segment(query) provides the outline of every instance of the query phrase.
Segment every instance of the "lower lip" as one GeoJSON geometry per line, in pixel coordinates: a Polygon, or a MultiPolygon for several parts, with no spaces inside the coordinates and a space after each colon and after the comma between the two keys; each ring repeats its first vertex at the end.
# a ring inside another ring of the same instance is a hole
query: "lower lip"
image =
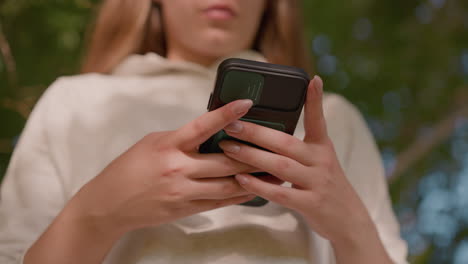
{"type": "Polygon", "coordinates": [[[212,8],[214,9],[209,9],[203,12],[209,18],[215,20],[229,20],[233,18],[234,18],[234,14],[230,11],[225,9],[220,9],[212,8]]]}

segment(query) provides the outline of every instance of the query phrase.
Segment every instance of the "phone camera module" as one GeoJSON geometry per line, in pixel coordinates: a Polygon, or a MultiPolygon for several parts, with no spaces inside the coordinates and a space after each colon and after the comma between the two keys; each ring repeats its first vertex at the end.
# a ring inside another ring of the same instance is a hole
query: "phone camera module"
{"type": "Polygon", "coordinates": [[[263,88],[265,79],[263,75],[257,73],[235,70],[231,70],[225,74],[223,82],[221,91],[220,98],[224,103],[228,103],[235,100],[242,99],[251,99],[256,106],[259,103],[263,88]]]}

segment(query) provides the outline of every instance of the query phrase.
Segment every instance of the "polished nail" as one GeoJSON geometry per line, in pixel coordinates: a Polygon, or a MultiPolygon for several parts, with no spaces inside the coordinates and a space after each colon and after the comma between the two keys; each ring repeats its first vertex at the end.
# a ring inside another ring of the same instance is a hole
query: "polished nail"
{"type": "Polygon", "coordinates": [[[230,132],[234,133],[238,133],[242,131],[243,127],[242,123],[238,121],[235,121],[233,122],[224,128],[224,130],[230,132]]]}
{"type": "Polygon", "coordinates": [[[242,114],[248,112],[248,110],[252,107],[253,103],[253,101],[249,99],[244,99],[242,100],[238,100],[240,101],[236,102],[233,108],[235,114],[242,114]]]}
{"type": "Polygon", "coordinates": [[[317,94],[321,95],[323,92],[323,81],[320,76],[316,75],[314,77],[314,84],[317,94]]]}
{"type": "Polygon", "coordinates": [[[234,143],[220,143],[219,145],[221,149],[222,149],[227,152],[236,153],[240,151],[240,146],[234,143]]]}
{"type": "Polygon", "coordinates": [[[249,180],[246,176],[242,175],[239,175],[239,174],[235,176],[236,180],[242,185],[244,185],[248,183],[249,181],[249,180]]]}

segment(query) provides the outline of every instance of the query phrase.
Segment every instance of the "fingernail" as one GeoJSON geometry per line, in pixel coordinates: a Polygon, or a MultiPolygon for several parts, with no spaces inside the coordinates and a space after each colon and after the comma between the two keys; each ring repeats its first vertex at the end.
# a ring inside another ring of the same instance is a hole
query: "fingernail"
{"type": "Polygon", "coordinates": [[[238,100],[240,101],[236,102],[233,108],[235,114],[241,114],[245,113],[252,107],[253,103],[253,101],[249,99],[245,99],[241,100],[238,100]]]}
{"type": "Polygon", "coordinates": [[[322,94],[323,90],[323,81],[320,76],[316,75],[314,77],[314,85],[316,90],[318,94],[322,94]]]}
{"type": "Polygon", "coordinates": [[[234,143],[228,143],[222,142],[220,143],[219,144],[220,148],[227,152],[236,153],[240,151],[240,146],[234,143]]]}
{"type": "Polygon", "coordinates": [[[242,185],[244,185],[248,183],[249,181],[249,180],[246,176],[242,175],[239,175],[239,174],[235,176],[236,180],[242,185]]]}
{"type": "Polygon", "coordinates": [[[238,133],[242,131],[243,127],[243,126],[240,121],[235,121],[233,122],[224,128],[224,130],[230,132],[234,133],[238,133]]]}

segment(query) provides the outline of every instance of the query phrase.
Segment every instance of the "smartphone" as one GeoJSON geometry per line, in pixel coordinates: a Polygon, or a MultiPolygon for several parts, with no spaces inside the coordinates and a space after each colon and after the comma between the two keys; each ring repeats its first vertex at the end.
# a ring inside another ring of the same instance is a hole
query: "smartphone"
{"type": "MultiPolygon", "coordinates": [[[[309,77],[305,71],[299,68],[235,58],[231,58],[224,61],[219,65],[216,79],[214,89],[210,96],[207,108],[208,111],[212,111],[238,99],[252,99],[253,105],[247,114],[243,116],[240,120],[254,123],[284,132],[293,135],[304,104],[308,85],[310,81],[309,77]]],[[[221,130],[199,146],[199,153],[222,153],[223,151],[219,148],[218,143],[223,140],[234,140],[257,147],[249,142],[245,142],[231,137],[221,130]]],[[[253,200],[241,205],[256,206],[260,206],[266,204],[268,200],[258,197],[253,200]]],[[[265,173],[254,173],[254,176],[269,175],[265,173]]]]}

